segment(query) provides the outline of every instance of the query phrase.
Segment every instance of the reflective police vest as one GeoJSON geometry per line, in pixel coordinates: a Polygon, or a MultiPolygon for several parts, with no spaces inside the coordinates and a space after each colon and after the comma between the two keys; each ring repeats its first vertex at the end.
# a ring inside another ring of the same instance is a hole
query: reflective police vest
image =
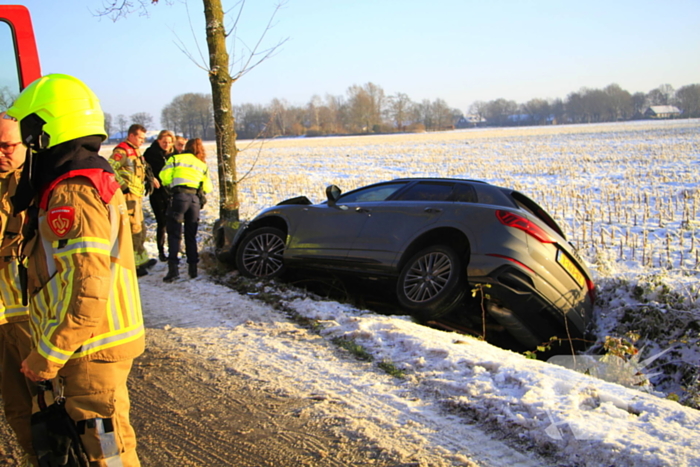
{"type": "Polygon", "coordinates": [[[212,185],[208,175],[208,169],[206,163],[200,160],[191,153],[183,153],[171,156],[166,163],[165,167],[160,171],[160,178],[163,184],[171,188],[178,186],[183,186],[198,189],[201,183],[204,194],[212,191],[212,185]]]}

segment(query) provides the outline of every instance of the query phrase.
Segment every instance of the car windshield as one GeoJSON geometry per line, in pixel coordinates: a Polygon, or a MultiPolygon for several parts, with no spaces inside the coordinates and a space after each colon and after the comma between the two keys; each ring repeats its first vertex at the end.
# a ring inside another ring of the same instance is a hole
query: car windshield
{"type": "Polygon", "coordinates": [[[398,190],[405,186],[406,182],[394,183],[378,185],[368,187],[350,192],[340,197],[337,202],[339,204],[361,202],[372,202],[383,201],[389,197],[398,190]]]}

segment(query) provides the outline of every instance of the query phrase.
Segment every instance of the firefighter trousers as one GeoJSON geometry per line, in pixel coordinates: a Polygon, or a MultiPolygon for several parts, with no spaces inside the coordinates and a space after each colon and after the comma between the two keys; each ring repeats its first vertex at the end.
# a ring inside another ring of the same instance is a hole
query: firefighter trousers
{"type": "Polygon", "coordinates": [[[146,232],[143,210],[143,196],[126,193],[125,198],[130,222],[134,252],[135,264],[138,267],[148,262],[148,256],[145,248],[146,232]]]}
{"type": "Polygon", "coordinates": [[[18,442],[23,449],[29,456],[33,456],[32,439],[31,435],[30,420],[32,409],[32,398],[36,391],[36,385],[20,372],[22,361],[29,355],[32,345],[28,321],[7,323],[0,325],[0,392],[2,396],[5,416],[10,426],[16,434],[18,442]]]}
{"type": "Polygon", "coordinates": [[[127,385],[127,379],[134,360],[127,360],[119,362],[80,361],[66,365],[60,370],[53,389],[60,393],[62,387],[66,410],[71,418],[76,422],[82,443],[90,460],[90,467],[106,467],[110,466],[139,467],[140,463],[136,451],[136,437],[129,418],[130,403],[127,385]]]}

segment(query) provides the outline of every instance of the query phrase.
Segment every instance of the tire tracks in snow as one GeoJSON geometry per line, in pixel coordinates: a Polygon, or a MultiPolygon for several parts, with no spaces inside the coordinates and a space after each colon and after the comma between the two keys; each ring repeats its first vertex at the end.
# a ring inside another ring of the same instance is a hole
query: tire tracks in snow
{"type": "Polygon", "coordinates": [[[526,467],[547,465],[548,461],[530,453],[520,451],[491,436],[459,415],[447,412],[437,399],[420,390],[416,384],[391,377],[368,364],[359,361],[333,346],[324,338],[288,320],[282,313],[224,287],[202,280],[177,282],[174,287],[142,278],[141,289],[146,321],[169,329],[169,333],[182,345],[238,375],[243,375],[263,384],[269,390],[292,397],[309,399],[309,405],[299,412],[331,421],[331,426],[340,436],[350,438],[359,436],[405,462],[438,467],[454,465],[519,466],[526,467]],[[182,309],[190,309],[191,313],[183,316],[182,309]]]}

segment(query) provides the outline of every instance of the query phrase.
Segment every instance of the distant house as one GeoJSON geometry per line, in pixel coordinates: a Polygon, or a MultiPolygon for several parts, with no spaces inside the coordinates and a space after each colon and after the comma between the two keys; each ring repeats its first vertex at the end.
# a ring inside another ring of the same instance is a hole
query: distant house
{"type": "Polygon", "coordinates": [[[644,112],[645,118],[662,119],[677,118],[682,113],[677,107],[669,105],[661,105],[659,106],[651,106],[644,112]]]}
{"type": "Polygon", "coordinates": [[[481,117],[477,115],[468,115],[466,116],[460,116],[455,123],[455,128],[461,129],[465,128],[469,128],[473,127],[480,126],[486,123],[486,120],[481,117]]]}
{"type": "Polygon", "coordinates": [[[470,125],[466,118],[463,116],[459,116],[454,124],[455,128],[460,129],[468,128],[470,125]]]}
{"type": "Polygon", "coordinates": [[[525,114],[512,114],[507,117],[507,119],[510,124],[519,125],[523,125],[532,123],[533,120],[531,115],[525,114]]]}

